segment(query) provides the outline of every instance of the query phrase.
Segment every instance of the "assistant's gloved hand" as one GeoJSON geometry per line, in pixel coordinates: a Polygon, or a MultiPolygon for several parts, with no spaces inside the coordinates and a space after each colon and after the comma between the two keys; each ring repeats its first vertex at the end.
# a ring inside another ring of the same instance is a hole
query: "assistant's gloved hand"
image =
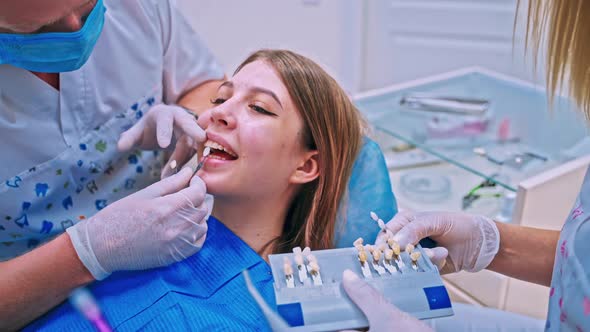
{"type": "Polygon", "coordinates": [[[495,223],[487,217],[463,213],[443,212],[414,212],[404,211],[397,214],[386,226],[395,234],[393,237],[403,249],[408,243],[415,244],[424,237],[429,237],[436,242],[440,247],[425,250],[433,262],[441,269],[441,273],[448,273],[461,271],[476,272],[486,268],[491,262],[499,250],[500,237],[498,229],[495,223]]]}
{"type": "Polygon", "coordinates": [[[174,175],[120,200],[106,207],[94,216],[67,229],[69,235],[80,260],[97,280],[102,280],[114,271],[127,270],[139,270],[164,266],[180,261],[196,253],[203,245],[207,230],[206,218],[211,213],[212,201],[205,202],[206,188],[204,182],[198,177],[192,177],[192,171],[187,168],[174,175]]]}
{"type": "MultiPolygon", "coordinates": [[[[138,147],[142,149],[151,150],[160,148],[164,149],[170,146],[174,138],[175,148],[170,160],[175,160],[179,165],[183,165],[191,156],[196,148],[198,143],[202,143],[206,140],[206,135],[203,129],[197,124],[195,116],[186,111],[183,107],[172,105],[158,104],[153,107],[132,127],[122,134],[118,142],[118,149],[121,151],[127,151],[134,147],[138,147]]],[[[162,171],[162,179],[169,176],[175,172],[169,167],[164,167],[162,171]]]]}
{"type": "Polygon", "coordinates": [[[349,270],[345,270],[343,274],[343,280],[342,284],[344,289],[352,300],[366,316],[369,322],[369,331],[377,332],[388,331],[411,331],[422,332],[433,331],[429,326],[407,313],[400,310],[395,306],[389,302],[375,289],[363,280],[362,280],[353,272],[349,270]]]}

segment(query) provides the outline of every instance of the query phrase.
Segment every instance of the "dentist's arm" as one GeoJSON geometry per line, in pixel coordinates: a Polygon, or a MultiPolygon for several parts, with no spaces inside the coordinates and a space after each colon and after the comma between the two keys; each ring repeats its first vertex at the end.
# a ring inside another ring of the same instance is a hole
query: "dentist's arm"
{"type": "Polygon", "coordinates": [[[500,247],[498,252],[493,260],[487,268],[490,270],[523,280],[547,286],[549,286],[551,281],[557,244],[559,237],[559,231],[546,230],[501,223],[496,223],[500,233],[500,247]]]}
{"type": "Polygon", "coordinates": [[[124,270],[140,270],[168,265],[184,259],[194,254],[202,247],[206,235],[207,227],[205,218],[211,208],[204,201],[206,190],[205,185],[199,177],[192,177],[192,171],[187,168],[175,175],[165,179],[108,206],[94,216],[67,229],[67,234],[63,234],[47,244],[24,255],[0,264],[0,330],[14,330],[22,327],[64,300],[75,287],[106,278],[112,272],[124,270]]]}
{"type": "Polygon", "coordinates": [[[8,261],[0,263],[0,317],[0,331],[7,331],[16,330],[43,314],[64,300],[73,289],[94,281],[92,274],[86,269],[78,257],[68,235],[62,234],[50,242],[26,254],[8,261]]]}

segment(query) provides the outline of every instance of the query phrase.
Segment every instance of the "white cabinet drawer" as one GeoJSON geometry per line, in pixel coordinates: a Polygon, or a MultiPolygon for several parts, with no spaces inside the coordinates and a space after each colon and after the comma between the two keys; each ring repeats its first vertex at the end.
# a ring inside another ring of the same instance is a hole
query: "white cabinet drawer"
{"type": "Polygon", "coordinates": [[[509,278],[500,274],[486,270],[475,273],[462,272],[445,275],[442,277],[447,280],[468,294],[476,300],[486,306],[497,308],[502,308],[504,303],[508,279],[509,278]]]}

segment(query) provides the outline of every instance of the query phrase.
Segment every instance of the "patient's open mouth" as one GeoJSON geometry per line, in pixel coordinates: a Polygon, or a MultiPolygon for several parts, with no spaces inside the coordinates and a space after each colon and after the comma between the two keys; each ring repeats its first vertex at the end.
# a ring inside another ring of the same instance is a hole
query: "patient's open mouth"
{"type": "Polygon", "coordinates": [[[238,157],[231,149],[211,140],[207,140],[204,145],[205,147],[209,147],[211,148],[211,152],[209,156],[209,158],[225,160],[234,160],[238,159],[238,157]]]}

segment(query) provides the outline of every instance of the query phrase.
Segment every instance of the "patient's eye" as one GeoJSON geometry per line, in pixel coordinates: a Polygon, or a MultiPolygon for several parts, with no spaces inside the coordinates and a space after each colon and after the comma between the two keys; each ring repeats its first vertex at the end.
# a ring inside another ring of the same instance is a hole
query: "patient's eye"
{"type": "Polygon", "coordinates": [[[250,108],[257,112],[265,115],[276,116],[277,116],[277,114],[270,112],[263,108],[259,106],[255,105],[249,105],[250,108]]]}
{"type": "Polygon", "coordinates": [[[227,100],[220,98],[215,98],[217,99],[212,99],[210,102],[215,105],[218,105],[223,103],[227,100]]]}

